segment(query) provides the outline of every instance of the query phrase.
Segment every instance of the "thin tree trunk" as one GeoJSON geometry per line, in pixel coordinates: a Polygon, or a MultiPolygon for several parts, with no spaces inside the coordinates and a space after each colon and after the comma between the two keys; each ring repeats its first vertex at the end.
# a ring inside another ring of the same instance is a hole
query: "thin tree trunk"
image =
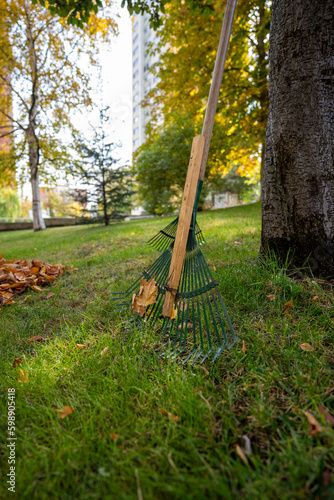
{"type": "Polygon", "coordinates": [[[38,72],[37,57],[35,47],[35,40],[31,26],[30,15],[30,5],[24,0],[24,6],[26,14],[27,24],[27,30],[26,32],[29,50],[32,83],[31,98],[31,103],[29,111],[29,123],[27,129],[25,130],[28,142],[29,154],[30,179],[32,190],[33,220],[33,230],[37,231],[46,229],[44,221],[42,217],[41,204],[40,198],[38,169],[39,163],[39,145],[36,133],[36,118],[38,110],[38,72]]]}
{"type": "Polygon", "coordinates": [[[329,277],[334,274],[334,143],[333,139],[334,121],[334,69],[333,65],[334,15],[334,0],[273,0],[270,41],[269,104],[265,158],[262,179],[262,252],[274,251],[284,262],[289,254],[293,265],[299,266],[310,265],[314,273],[329,277]]]}

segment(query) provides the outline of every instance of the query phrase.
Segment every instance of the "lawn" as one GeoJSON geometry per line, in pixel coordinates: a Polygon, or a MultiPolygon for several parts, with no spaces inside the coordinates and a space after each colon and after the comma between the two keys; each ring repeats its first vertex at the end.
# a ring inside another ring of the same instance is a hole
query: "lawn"
{"type": "Polygon", "coordinates": [[[124,329],[124,316],[115,313],[109,293],[126,289],[159,254],[145,242],[171,220],[158,218],[116,224],[106,227],[96,225],[49,229],[39,233],[28,231],[0,234],[0,252],[8,259],[42,260],[74,267],[41,292],[30,291],[17,297],[14,305],[0,306],[1,432],[0,498],[26,499],[188,499],[334,499],[334,428],[327,410],[334,414],[334,294],[331,285],[320,280],[286,272],[273,261],[261,262],[257,259],[260,239],[260,205],[246,206],[199,214],[198,221],[206,240],[203,252],[220,288],[238,338],[237,346],[224,352],[215,364],[182,365],[176,360],[159,358],[155,351],[155,336],[146,330],[130,331],[124,329]],[[7,401],[9,388],[16,389],[16,494],[8,492],[7,401]],[[68,405],[75,411],[62,420],[56,410],[68,405]],[[32,336],[42,336],[45,342],[28,342],[32,336]],[[14,359],[23,357],[22,364],[13,368],[14,359]],[[21,369],[29,379],[20,383],[21,369]],[[312,428],[309,423],[311,414],[316,420],[312,428]]]}

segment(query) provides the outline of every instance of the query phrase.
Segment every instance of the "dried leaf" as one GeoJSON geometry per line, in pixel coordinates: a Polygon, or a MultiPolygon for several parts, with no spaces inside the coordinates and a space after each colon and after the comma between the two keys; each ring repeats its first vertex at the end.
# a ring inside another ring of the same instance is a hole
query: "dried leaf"
{"type": "Polygon", "coordinates": [[[316,435],[322,432],[322,428],[318,421],[315,418],[310,412],[304,411],[303,412],[307,419],[310,427],[309,431],[311,435],[316,435]]]}
{"type": "Polygon", "coordinates": [[[114,442],[118,441],[116,440],[121,436],[115,433],[110,433],[110,436],[114,442]]]}
{"type": "Polygon", "coordinates": [[[30,275],[34,275],[38,273],[40,268],[38,267],[32,267],[30,270],[30,275]]]}
{"type": "Polygon", "coordinates": [[[178,310],[178,308],[173,305],[173,307],[170,318],[170,319],[174,320],[173,319],[177,318],[178,310]]]}
{"type": "Polygon", "coordinates": [[[168,416],[168,418],[172,421],[179,421],[179,417],[163,409],[159,409],[159,411],[161,414],[162,415],[168,416]]]}
{"type": "Polygon", "coordinates": [[[155,282],[154,278],[152,278],[148,281],[147,281],[143,278],[140,283],[140,290],[138,298],[138,305],[146,308],[149,305],[156,303],[156,298],[155,298],[158,292],[158,288],[155,284],[155,282]]]}
{"type": "Polygon", "coordinates": [[[213,267],[213,271],[216,272],[216,268],[214,264],[213,267]]]}
{"type": "Polygon", "coordinates": [[[21,358],[16,358],[13,363],[13,367],[15,367],[21,364],[23,360],[23,357],[19,357],[21,358]]]}
{"type": "Polygon", "coordinates": [[[54,293],[50,292],[46,297],[46,299],[50,298],[55,295],[54,294],[54,293]]]}
{"type": "Polygon", "coordinates": [[[134,294],[133,293],[132,304],[132,310],[136,312],[142,317],[143,317],[146,311],[146,309],[138,304],[138,297],[134,294]]]}
{"type": "Polygon", "coordinates": [[[267,295],[267,298],[271,301],[272,301],[276,300],[276,296],[274,294],[271,294],[267,295]]]}
{"type": "Polygon", "coordinates": [[[318,296],[313,296],[312,298],[312,302],[313,300],[314,302],[318,300],[318,296]]]}
{"type": "Polygon", "coordinates": [[[289,301],[285,303],[284,306],[286,308],[293,308],[293,305],[291,301],[289,301]]]}
{"type": "Polygon", "coordinates": [[[58,413],[60,418],[62,418],[62,419],[66,417],[74,411],[70,406],[65,406],[61,409],[60,410],[56,410],[58,413]]]}
{"type": "Polygon", "coordinates": [[[304,351],[315,351],[315,349],[308,343],[302,343],[301,345],[300,343],[300,348],[304,351]]]}
{"type": "Polygon", "coordinates": [[[236,452],[237,454],[245,464],[246,465],[248,466],[249,464],[248,460],[242,448],[237,444],[233,445],[235,446],[236,452]]]}
{"type": "Polygon", "coordinates": [[[182,329],[182,332],[185,328],[186,327],[188,328],[186,329],[191,328],[193,327],[193,324],[189,322],[188,323],[184,322],[178,326],[178,330],[181,331],[182,329]]]}
{"type": "Polygon", "coordinates": [[[108,346],[104,348],[101,353],[101,357],[103,357],[107,355],[109,348],[108,346]]]}
{"type": "Polygon", "coordinates": [[[76,344],[76,348],[81,349],[86,349],[87,346],[84,344],[76,344]]]}
{"type": "Polygon", "coordinates": [[[324,415],[324,419],[326,423],[328,423],[334,427],[334,418],[331,414],[328,409],[327,409],[322,406],[318,405],[318,409],[320,413],[324,415]]]}
{"type": "Polygon", "coordinates": [[[246,345],[244,340],[243,339],[242,348],[243,355],[245,355],[247,351],[246,345]]]}
{"type": "Polygon", "coordinates": [[[28,342],[32,342],[36,341],[39,342],[43,342],[46,340],[43,337],[39,336],[34,336],[30,338],[29,337],[28,342]]]}
{"type": "Polygon", "coordinates": [[[28,381],[28,373],[24,372],[21,368],[20,370],[20,373],[18,379],[19,382],[23,383],[27,383],[28,381]]]}
{"type": "Polygon", "coordinates": [[[36,285],[30,285],[30,288],[36,291],[40,291],[39,292],[43,290],[38,286],[36,285]]]}

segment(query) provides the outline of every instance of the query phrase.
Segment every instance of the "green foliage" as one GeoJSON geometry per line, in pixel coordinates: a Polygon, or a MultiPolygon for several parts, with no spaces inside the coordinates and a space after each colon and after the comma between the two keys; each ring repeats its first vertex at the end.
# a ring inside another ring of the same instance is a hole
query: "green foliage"
{"type": "MultiPolygon", "coordinates": [[[[104,7],[104,3],[100,0],[32,0],[32,4],[40,3],[42,6],[47,7],[52,15],[56,14],[61,17],[66,19],[68,24],[74,25],[83,28],[85,24],[89,22],[90,17],[93,12],[95,14],[104,7]]],[[[126,6],[130,14],[143,14],[148,13],[150,17],[150,26],[157,29],[162,23],[161,14],[165,12],[165,6],[168,0],[122,0],[121,5],[122,7],[126,6]]],[[[209,12],[213,10],[210,0],[187,0],[187,4],[190,5],[194,12],[209,12]]]]}
{"type": "Polygon", "coordinates": [[[18,195],[17,190],[10,188],[0,188],[0,218],[11,218],[20,217],[21,213],[20,203],[18,195]]]}
{"type": "Polygon", "coordinates": [[[133,169],[138,185],[138,194],[141,204],[149,213],[158,214],[168,213],[179,207],[185,180],[191,148],[192,139],[195,135],[194,126],[189,119],[183,122],[180,120],[171,125],[165,127],[160,131],[150,137],[148,141],[137,150],[134,157],[134,165],[133,169]]]}

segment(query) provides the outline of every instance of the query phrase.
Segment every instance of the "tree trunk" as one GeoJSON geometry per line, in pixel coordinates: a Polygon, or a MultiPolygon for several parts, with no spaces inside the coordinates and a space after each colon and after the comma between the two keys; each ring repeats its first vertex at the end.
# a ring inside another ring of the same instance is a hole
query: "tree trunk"
{"type": "Polygon", "coordinates": [[[334,69],[333,64],[334,30],[334,0],[273,0],[269,56],[269,111],[267,127],[265,160],[262,178],[262,252],[273,251],[284,261],[288,255],[292,258],[292,265],[299,266],[310,265],[314,273],[328,277],[334,275],[334,145],[333,137],[334,123],[334,69]]]}
{"type": "Polygon", "coordinates": [[[28,140],[29,153],[30,179],[32,190],[32,198],[33,220],[33,230],[36,231],[47,229],[46,228],[42,215],[40,195],[39,186],[38,165],[39,161],[39,149],[33,132],[30,127],[27,132],[28,140]]]}

